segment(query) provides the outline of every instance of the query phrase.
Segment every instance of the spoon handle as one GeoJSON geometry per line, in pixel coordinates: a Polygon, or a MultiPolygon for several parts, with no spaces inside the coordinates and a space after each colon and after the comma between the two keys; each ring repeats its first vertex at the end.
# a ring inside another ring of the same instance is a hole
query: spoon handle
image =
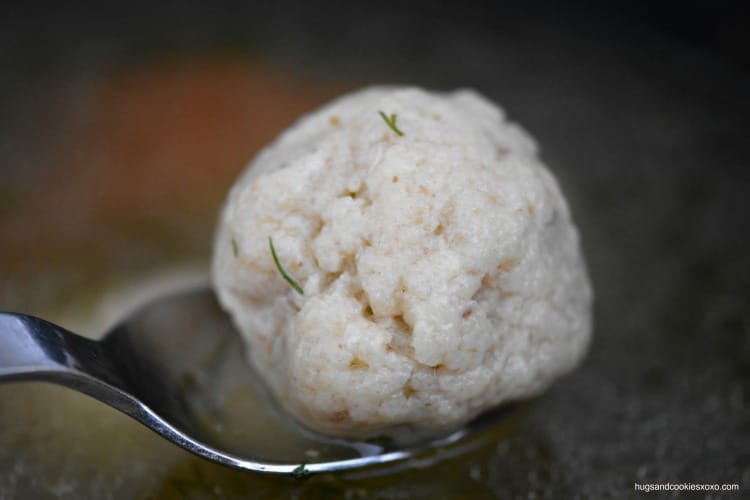
{"type": "Polygon", "coordinates": [[[120,385],[116,375],[110,368],[111,364],[100,343],[75,334],[42,319],[22,314],[0,312],[0,381],[46,381],[60,384],[100,398],[103,392],[110,392],[120,385]]]}

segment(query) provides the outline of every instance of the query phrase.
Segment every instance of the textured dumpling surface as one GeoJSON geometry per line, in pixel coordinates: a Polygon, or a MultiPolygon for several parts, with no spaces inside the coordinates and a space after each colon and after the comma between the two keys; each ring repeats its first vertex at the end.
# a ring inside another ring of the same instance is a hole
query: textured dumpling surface
{"type": "Polygon", "coordinates": [[[430,93],[417,88],[375,87],[345,95],[299,120],[253,160],[231,190],[220,217],[213,255],[213,282],[223,307],[230,313],[248,345],[251,362],[279,402],[305,425],[328,434],[361,438],[410,428],[430,432],[448,430],[501,403],[535,395],[582,360],[590,339],[592,294],[575,227],[558,184],[538,157],[535,142],[519,127],[507,121],[501,109],[475,92],[430,93]],[[271,257],[269,236],[283,268],[305,291],[300,295],[285,281],[271,257]],[[394,116],[395,131],[378,112],[394,116]]]}

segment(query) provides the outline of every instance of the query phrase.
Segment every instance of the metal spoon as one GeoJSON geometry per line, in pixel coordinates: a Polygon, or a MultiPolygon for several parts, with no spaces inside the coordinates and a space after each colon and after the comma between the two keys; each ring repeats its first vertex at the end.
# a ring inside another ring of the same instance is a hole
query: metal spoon
{"type": "MultiPolygon", "coordinates": [[[[0,382],[25,381],[44,381],[59,384],[84,393],[129,415],[172,442],[195,454],[218,463],[248,471],[302,477],[317,473],[341,471],[398,462],[460,442],[466,443],[509,411],[507,407],[484,415],[463,428],[445,437],[419,442],[400,448],[391,443],[357,442],[317,436],[293,424],[276,410],[268,398],[258,405],[251,405],[252,410],[265,415],[264,423],[273,422],[279,429],[261,429],[260,434],[280,442],[285,434],[299,441],[298,445],[276,453],[269,451],[279,448],[254,444],[252,440],[237,444],[238,433],[220,434],[206,424],[206,414],[221,413],[223,403],[221,373],[229,364],[248,372],[229,378],[253,381],[256,392],[260,384],[242,357],[244,350],[239,337],[208,288],[169,296],[144,307],[112,329],[99,342],[87,339],[39,318],[17,313],[0,313],[0,382]]],[[[252,422],[254,417],[248,414],[247,421],[252,422]]]]}

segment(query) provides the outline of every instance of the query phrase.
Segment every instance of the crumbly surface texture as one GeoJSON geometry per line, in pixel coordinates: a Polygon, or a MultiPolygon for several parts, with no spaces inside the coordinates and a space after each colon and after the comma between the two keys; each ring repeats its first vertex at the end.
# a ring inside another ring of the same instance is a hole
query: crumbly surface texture
{"type": "Polygon", "coordinates": [[[507,121],[502,110],[472,90],[433,94],[416,88],[375,87],[348,94],[299,120],[253,160],[231,191],[221,215],[213,257],[213,279],[220,301],[233,317],[248,346],[251,361],[280,403],[306,426],[327,434],[354,437],[410,431],[442,432],[462,424],[487,408],[540,393],[556,378],[575,367],[584,356],[590,339],[592,294],[576,231],[558,184],[539,159],[534,141],[521,128],[507,121]],[[284,270],[305,290],[300,295],[282,278],[269,249],[270,236],[284,270]],[[379,113],[395,117],[396,132],[379,113]]]}

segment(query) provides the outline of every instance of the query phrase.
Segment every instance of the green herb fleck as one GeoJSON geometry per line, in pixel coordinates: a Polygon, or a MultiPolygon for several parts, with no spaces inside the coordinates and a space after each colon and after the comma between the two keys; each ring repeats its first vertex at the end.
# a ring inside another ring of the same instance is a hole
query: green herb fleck
{"type": "Polygon", "coordinates": [[[394,439],[389,436],[385,435],[379,435],[372,438],[366,440],[367,443],[379,446],[385,448],[392,447],[394,443],[394,439]]]}
{"type": "Polygon", "coordinates": [[[239,248],[237,243],[235,239],[233,238],[232,237],[231,243],[234,257],[237,258],[239,254],[239,248]]]}
{"type": "Polygon", "coordinates": [[[383,111],[379,111],[379,114],[385,122],[393,131],[395,133],[399,136],[404,136],[404,133],[397,127],[396,123],[397,115],[394,113],[391,114],[389,118],[383,111]]]}
{"type": "Polygon", "coordinates": [[[292,471],[292,477],[298,480],[305,479],[311,475],[310,471],[306,469],[306,463],[302,463],[292,471]]]}
{"type": "Polygon", "coordinates": [[[278,270],[283,277],[300,295],[304,295],[304,292],[301,286],[292,279],[285,271],[281,265],[278,258],[274,247],[273,242],[271,237],[269,237],[269,245],[272,256],[278,270]]]}

